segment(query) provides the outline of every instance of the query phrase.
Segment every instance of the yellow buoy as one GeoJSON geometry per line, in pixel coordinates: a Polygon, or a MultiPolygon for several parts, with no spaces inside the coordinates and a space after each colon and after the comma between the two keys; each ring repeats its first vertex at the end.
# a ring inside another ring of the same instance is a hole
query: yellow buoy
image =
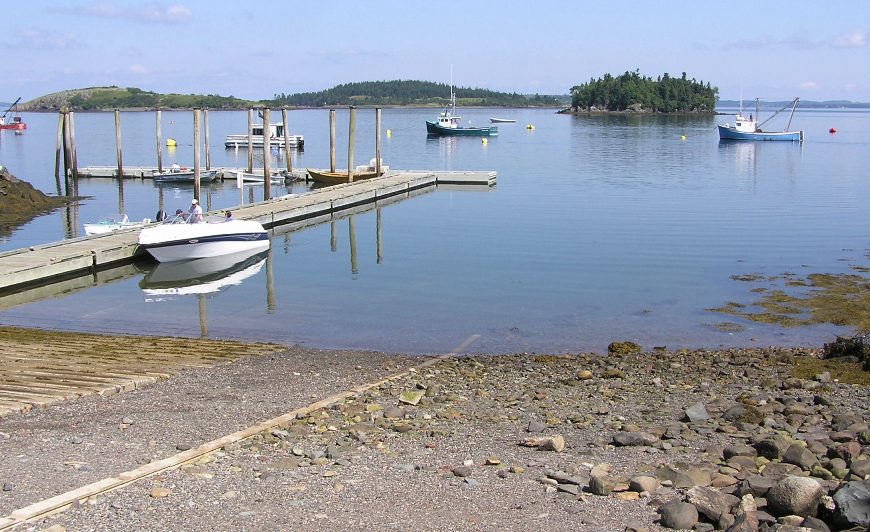
{"type": "Polygon", "coordinates": [[[526,128],[529,130],[534,130],[535,128],[536,127],[532,124],[527,124],[526,128]]]}
{"type": "Polygon", "coordinates": [[[166,146],[171,147],[175,147],[177,144],[176,140],[172,138],[167,138],[166,142],[166,146]]]}
{"type": "Polygon", "coordinates": [[[483,138],[481,139],[482,143],[482,144],[486,144],[488,143],[488,139],[487,138],[483,138]]]}
{"type": "Polygon", "coordinates": [[[388,129],[386,130],[386,134],[389,138],[390,137],[392,133],[390,129],[388,129]]]}
{"type": "Polygon", "coordinates": [[[685,135],[681,135],[680,137],[682,141],[685,141],[686,140],[686,136],[685,135]]]}

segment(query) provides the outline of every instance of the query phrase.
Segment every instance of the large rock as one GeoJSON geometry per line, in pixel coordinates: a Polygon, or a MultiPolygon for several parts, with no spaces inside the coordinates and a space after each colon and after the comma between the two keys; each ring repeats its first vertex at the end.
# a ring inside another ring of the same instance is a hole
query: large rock
{"type": "Polygon", "coordinates": [[[699,402],[685,409],[684,413],[687,421],[692,422],[703,421],[709,419],[710,417],[708,413],[704,404],[699,402]]]}
{"type": "Polygon", "coordinates": [[[768,510],[774,515],[779,516],[791,515],[808,516],[815,516],[820,501],[824,493],[822,487],[817,480],[809,477],[787,476],[775,484],[767,493],[768,510]]]}
{"type": "Polygon", "coordinates": [[[833,499],[836,504],[835,517],[835,521],[840,528],[847,528],[859,526],[863,528],[870,527],[870,491],[860,482],[853,481],[845,484],[834,494],[833,499]]]}
{"type": "Polygon", "coordinates": [[[731,513],[740,501],[740,499],[732,495],[722,493],[715,489],[706,487],[694,487],[687,492],[686,501],[695,506],[699,513],[703,514],[712,522],[718,522],[722,514],[731,513]]]}
{"type": "Polygon", "coordinates": [[[650,446],[659,441],[659,437],[650,433],[642,432],[630,432],[621,431],[613,435],[613,443],[618,446],[650,446]]]}
{"type": "Polygon", "coordinates": [[[0,206],[0,236],[4,236],[12,231],[16,227],[27,222],[38,215],[46,213],[67,203],[67,199],[54,196],[47,196],[27,182],[19,179],[10,173],[6,167],[0,165],[0,206]]]}
{"type": "Polygon", "coordinates": [[[818,465],[818,458],[810,451],[806,447],[796,443],[791,445],[783,456],[782,462],[795,465],[806,471],[811,470],[813,466],[818,465]]]}
{"type": "Polygon", "coordinates": [[[783,436],[777,435],[773,435],[758,442],[754,446],[757,452],[757,454],[771,460],[781,459],[792,443],[783,436]]]}
{"type": "Polygon", "coordinates": [[[660,515],[660,523],[665,527],[673,529],[692,529],[698,522],[699,514],[694,505],[675,499],[657,508],[660,515]]]}

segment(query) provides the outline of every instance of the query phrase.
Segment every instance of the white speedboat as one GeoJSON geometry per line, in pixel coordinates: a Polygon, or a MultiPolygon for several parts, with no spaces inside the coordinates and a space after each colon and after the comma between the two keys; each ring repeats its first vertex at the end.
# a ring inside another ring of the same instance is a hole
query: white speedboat
{"type": "Polygon", "coordinates": [[[268,234],[260,223],[252,220],[233,220],[213,222],[209,221],[197,223],[166,223],[153,227],[143,229],[139,236],[138,245],[160,262],[168,262],[215,257],[234,253],[264,251],[268,248],[270,243],[268,234]]]}
{"type": "Polygon", "coordinates": [[[93,223],[88,223],[84,224],[84,229],[87,236],[107,233],[123,229],[132,228],[140,228],[151,222],[150,218],[145,218],[140,222],[131,222],[126,214],[110,214],[100,218],[99,222],[93,223]]]}

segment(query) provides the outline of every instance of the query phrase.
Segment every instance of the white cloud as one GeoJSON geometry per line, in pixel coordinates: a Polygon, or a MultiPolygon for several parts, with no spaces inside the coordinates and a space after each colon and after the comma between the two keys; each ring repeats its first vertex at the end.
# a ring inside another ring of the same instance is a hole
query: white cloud
{"type": "Polygon", "coordinates": [[[130,65],[127,70],[131,73],[134,74],[146,75],[151,73],[151,70],[144,66],[136,64],[137,65],[130,65]]]}
{"type": "Polygon", "coordinates": [[[174,4],[167,6],[158,0],[130,5],[117,5],[111,0],[105,0],[64,7],[56,7],[50,8],[51,11],[70,15],[87,16],[100,18],[121,19],[144,23],[171,24],[185,23],[193,19],[193,10],[181,4],[174,4]]]}
{"type": "Polygon", "coordinates": [[[82,45],[75,34],[68,32],[45,31],[32,28],[18,29],[13,38],[4,40],[3,45],[10,48],[17,49],[42,50],[60,50],[77,48],[82,45]]]}
{"type": "Polygon", "coordinates": [[[814,90],[818,87],[816,83],[812,81],[807,81],[802,83],[801,82],[800,87],[803,89],[810,90],[814,90]]]}
{"type": "Polygon", "coordinates": [[[837,37],[833,40],[833,46],[839,48],[857,48],[864,47],[867,43],[867,39],[866,32],[862,30],[856,30],[837,37]]]}

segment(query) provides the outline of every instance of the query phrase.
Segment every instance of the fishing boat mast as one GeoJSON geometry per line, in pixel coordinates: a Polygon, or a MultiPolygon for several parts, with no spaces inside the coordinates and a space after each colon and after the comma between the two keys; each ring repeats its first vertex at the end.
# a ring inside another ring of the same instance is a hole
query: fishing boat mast
{"type": "Polygon", "coordinates": [[[799,101],[799,97],[796,97],[793,102],[793,104],[792,108],[788,122],[784,131],[788,131],[794,115],[796,108],[797,105],[799,101]]]}

